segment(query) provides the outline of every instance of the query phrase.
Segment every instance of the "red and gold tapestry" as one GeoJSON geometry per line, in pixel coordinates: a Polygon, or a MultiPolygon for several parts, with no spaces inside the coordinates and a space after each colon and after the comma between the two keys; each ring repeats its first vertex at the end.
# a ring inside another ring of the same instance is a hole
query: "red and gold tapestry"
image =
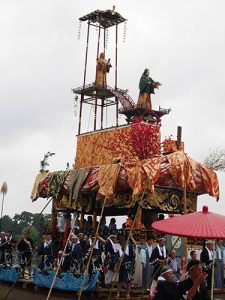
{"type": "Polygon", "coordinates": [[[128,182],[130,186],[133,191],[133,197],[144,194],[150,193],[154,193],[154,185],[157,180],[158,180],[160,173],[160,157],[156,157],[148,160],[142,161],[140,161],[133,165],[125,165],[125,168],[127,172],[128,176],[128,182]]]}
{"type": "Polygon", "coordinates": [[[100,166],[98,176],[98,180],[99,188],[97,196],[97,200],[99,200],[105,197],[109,201],[107,202],[112,202],[113,198],[114,194],[115,196],[116,185],[120,171],[121,165],[119,164],[115,164],[111,165],[104,165],[100,166]]]}
{"type": "Polygon", "coordinates": [[[160,127],[153,125],[140,122],[140,123],[98,132],[78,136],[77,143],[77,148],[75,162],[75,168],[91,167],[101,165],[111,164],[116,160],[120,159],[121,162],[135,162],[141,156],[145,156],[140,159],[150,158],[150,156],[154,156],[160,153],[160,127]]]}

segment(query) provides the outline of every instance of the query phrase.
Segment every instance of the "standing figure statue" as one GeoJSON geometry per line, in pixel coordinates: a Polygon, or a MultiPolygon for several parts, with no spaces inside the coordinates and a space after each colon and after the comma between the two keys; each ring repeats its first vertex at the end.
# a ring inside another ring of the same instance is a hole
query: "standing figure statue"
{"type": "Polygon", "coordinates": [[[139,89],[140,91],[138,100],[137,104],[137,108],[142,108],[148,110],[146,111],[152,110],[151,98],[151,94],[155,94],[154,89],[157,88],[157,89],[162,85],[158,82],[155,82],[149,75],[149,70],[147,69],[145,69],[140,79],[139,85],[139,89]]]}
{"type": "Polygon", "coordinates": [[[95,85],[99,87],[105,87],[107,84],[106,77],[106,73],[109,73],[111,66],[110,59],[106,60],[105,57],[105,53],[100,53],[100,55],[98,59],[97,58],[96,74],[96,78],[95,85]]]}

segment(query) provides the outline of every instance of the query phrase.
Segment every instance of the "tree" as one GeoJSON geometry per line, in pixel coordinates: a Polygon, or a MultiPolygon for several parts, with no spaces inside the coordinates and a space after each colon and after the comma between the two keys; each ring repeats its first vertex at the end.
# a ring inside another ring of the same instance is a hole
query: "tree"
{"type": "Polygon", "coordinates": [[[7,215],[6,215],[1,219],[2,231],[10,230],[13,230],[13,222],[11,218],[7,215]]]}
{"type": "Polygon", "coordinates": [[[204,164],[206,167],[215,171],[225,171],[225,149],[217,148],[216,149],[211,151],[209,155],[208,155],[204,161],[204,164]]]}

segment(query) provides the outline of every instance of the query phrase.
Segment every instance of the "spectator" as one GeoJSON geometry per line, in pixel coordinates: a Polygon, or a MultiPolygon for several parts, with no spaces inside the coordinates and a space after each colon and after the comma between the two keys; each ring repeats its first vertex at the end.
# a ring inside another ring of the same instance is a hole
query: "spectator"
{"type": "Polygon", "coordinates": [[[106,218],[104,217],[102,217],[99,230],[100,230],[100,232],[104,233],[104,234],[108,232],[108,226],[106,224],[106,218]]]}
{"type": "Polygon", "coordinates": [[[189,260],[196,260],[197,258],[197,252],[195,250],[191,250],[190,253],[190,254],[191,259],[189,260]]]}
{"type": "Polygon", "coordinates": [[[109,225],[109,230],[110,234],[116,234],[117,227],[116,223],[116,219],[115,218],[111,218],[109,225]]]}
{"type": "Polygon", "coordinates": [[[178,281],[180,277],[181,265],[181,259],[178,257],[176,257],[176,250],[174,249],[172,249],[169,254],[168,257],[167,264],[169,268],[173,270],[174,277],[173,278],[174,281],[178,281]]]}

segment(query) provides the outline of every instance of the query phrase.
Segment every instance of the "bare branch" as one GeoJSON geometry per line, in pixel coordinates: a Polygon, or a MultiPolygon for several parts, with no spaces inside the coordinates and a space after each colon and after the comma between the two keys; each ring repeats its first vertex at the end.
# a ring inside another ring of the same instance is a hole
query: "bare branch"
{"type": "Polygon", "coordinates": [[[204,164],[206,167],[215,171],[225,171],[225,149],[217,148],[216,149],[211,151],[209,155],[208,155],[204,161],[204,164]]]}

